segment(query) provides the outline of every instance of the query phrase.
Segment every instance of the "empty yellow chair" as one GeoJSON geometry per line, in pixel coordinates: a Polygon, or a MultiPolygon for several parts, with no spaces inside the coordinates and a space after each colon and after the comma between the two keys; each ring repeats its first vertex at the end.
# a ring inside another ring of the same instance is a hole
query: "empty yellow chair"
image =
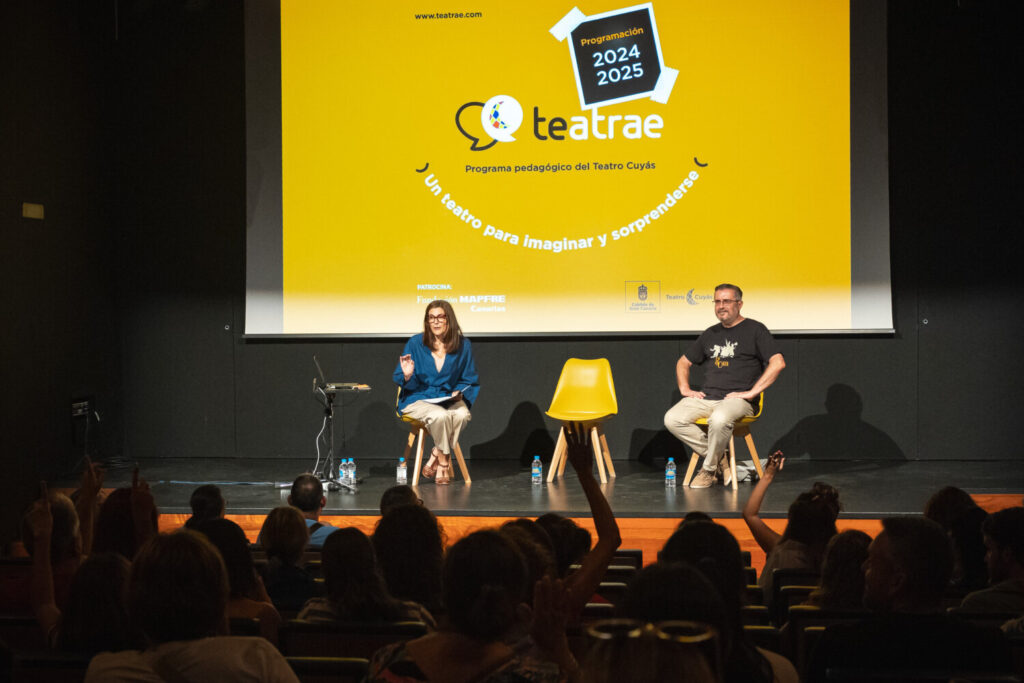
{"type": "MultiPolygon", "coordinates": [[[[737,490],[737,482],[735,452],[735,437],[739,435],[744,437],[754,465],[759,477],[763,476],[763,471],[750,429],[750,425],[758,419],[763,411],[764,401],[764,392],[761,392],[757,410],[753,415],[742,418],[734,423],[733,432],[730,440],[728,452],[729,462],[732,474],[732,489],[737,490]]],[[[696,453],[692,453],[683,482],[683,487],[689,486],[699,457],[696,453]]],[[[707,418],[699,418],[693,423],[707,427],[707,418]]]]}
{"type": "MultiPolygon", "coordinates": [[[[616,477],[602,423],[617,413],[617,402],[610,365],[607,359],[602,358],[590,360],[571,358],[563,366],[547,415],[562,422],[581,422],[591,433],[591,440],[601,482],[607,483],[608,475],[616,477]]],[[[564,473],[567,448],[564,423],[560,430],[547,479],[550,483],[556,475],[560,476],[564,473]]]]}

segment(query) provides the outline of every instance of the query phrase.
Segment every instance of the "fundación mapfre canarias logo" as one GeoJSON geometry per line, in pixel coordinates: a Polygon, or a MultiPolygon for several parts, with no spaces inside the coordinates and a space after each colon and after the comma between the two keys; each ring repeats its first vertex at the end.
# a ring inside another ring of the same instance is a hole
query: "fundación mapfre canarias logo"
{"type": "Polygon", "coordinates": [[[485,151],[498,142],[515,142],[514,134],[520,127],[523,120],[523,111],[521,105],[514,97],[507,95],[496,95],[484,102],[469,102],[462,105],[456,113],[456,125],[461,134],[472,141],[471,151],[485,151]],[[480,107],[478,119],[484,136],[491,138],[486,144],[480,145],[483,136],[476,134],[473,117],[469,112],[474,111],[476,107],[480,107]]]}

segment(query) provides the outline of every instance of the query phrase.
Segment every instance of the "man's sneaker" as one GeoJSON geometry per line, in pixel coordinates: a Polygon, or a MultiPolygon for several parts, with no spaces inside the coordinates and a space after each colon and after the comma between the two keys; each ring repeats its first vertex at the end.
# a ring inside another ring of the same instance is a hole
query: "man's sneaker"
{"type": "Polygon", "coordinates": [[[728,486],[732,483],[733,473],[726,454],[723,458],[720,464],[720,469],[722,476],[724,485],[728,486]]]}
{"type": "Polygon", "coordinates": [[[701,468],[699,472],[691,481],[690,488],[698,489],[711,487],[715,483],[716,479],[715,473],[706,470],[701,468]]]}

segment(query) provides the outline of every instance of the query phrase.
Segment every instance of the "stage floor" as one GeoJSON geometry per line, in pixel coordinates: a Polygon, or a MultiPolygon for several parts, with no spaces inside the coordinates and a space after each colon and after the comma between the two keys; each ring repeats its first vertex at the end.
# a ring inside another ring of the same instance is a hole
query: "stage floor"
{"type": "MultiPolygon", "coordinates": [[[[872,461],[803,461],[787,461],[767,495],[762,508],[762,517],[784,517],[790,501],[816,481],[824,481],[840,489],[844,518],[875,519],[885,516],[920,513],[931,494],[949,484],[975,495],[1015,495],[1018,506],[1024,491],[1024,461],[914,461],[895,463],[872,461]]],[[[150,484],[160,511],[172,514],[189,513],[189,495],[198,485],[212,483],[221,486],[229,515],[265,515],[271,508],[285,503],[290,482],[312,464],[294,460],[182,459],[140,460],[140,473],[150,484]]],[[[417,490],[426,505],[440,515],[469,516],[536,516],[550,511],[570,516],[588,516],[588,506],[574,474],[549,484],[533,487],[529,472],[516,461],[477,461],[468,462],[473,483],[468,485],[458,476],[450,486],[439,486],[423,478],[417,490]]],[[[719,517],[738,517],[753,487],[750,482],[741,482],[737,491],[721,486],[700,490],[664,488],[663,471],[634,461],[615,461],[618,476],[602,487],[617,517],[677,518],[694,509],[719,517]]],[[[329,491],[324,515],[378,515],[381,493],[395,482],[394,460],[358,460],[358,476],[362,481],[356,492],[329,491]]],[[[105,487],[130,486],[130,467],[108,468],[105,487]]],[[[73,487],[75,482],[69,479],[51,485],[73,487]]]]}

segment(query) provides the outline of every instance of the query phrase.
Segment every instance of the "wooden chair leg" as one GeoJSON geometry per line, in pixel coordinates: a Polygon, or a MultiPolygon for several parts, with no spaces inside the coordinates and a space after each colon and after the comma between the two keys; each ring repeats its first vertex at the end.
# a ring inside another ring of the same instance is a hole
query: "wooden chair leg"
{"type": "Polygon", "coordinates": [[[591,429],[591,443],[598,469],[600,480],[602,484],[607,484],[607,476],[604,465],[603,456],[601,452],[600,439],[597,426],[593,426],[591,429]]]}
{"type": "Polygon", "coordinates": [[[603,456],[608,473],[611,478],[615,478],[617,477],[611,457],[605,433],[603,432],[603,428],[598,427],[598,431],[600,435],[600,443],[603,456]]]}
{"type": "Polygon", "coordinates": [[[566,452],[567,446],[565,438],[565,427],[560,427],[558,438],[556,443],[552,460],[550,464],[547,478],[547,482],[551,483],[556,476],[559,465],[564,469],[564,460],[566,456],[566,452]]]}
{"type": "Polygon", "coordinates": [[[462,453],[461,448],[457,442],[454,446],[454,452],[464,479],[467,484],[471,483],[471,478],[462,453]]]}
{"type": "Polygon", "coordinates": [[[683,481],[683,487],[688,487],[692,478],[698,461],[700,456],[694,452],[691,455],[683,481]]]}
{"type": "Polygon", "coordinates": [[[417,438],[417,443],[416,454],[412,486],[418,485],[422,463],[422,459],[425,434],[425,429],[421,427],[418,430],[410,432],[410,438],[417,438]]]}
{"type": "Polygon", "coordinates": [[[764,474],[758,453],[755,447],[753,437],[748,429],[744,438],[753,461],[754,466],[759,478],[762,478],[764,474]]]}
{"type": "Polygon", "coordinates": [[[735,453],[735,441],[734,436],[730,436],[729,458],[729,462],[732,474],[731,483],[732,488],[735,492],[738,489],[735,453]]]}

